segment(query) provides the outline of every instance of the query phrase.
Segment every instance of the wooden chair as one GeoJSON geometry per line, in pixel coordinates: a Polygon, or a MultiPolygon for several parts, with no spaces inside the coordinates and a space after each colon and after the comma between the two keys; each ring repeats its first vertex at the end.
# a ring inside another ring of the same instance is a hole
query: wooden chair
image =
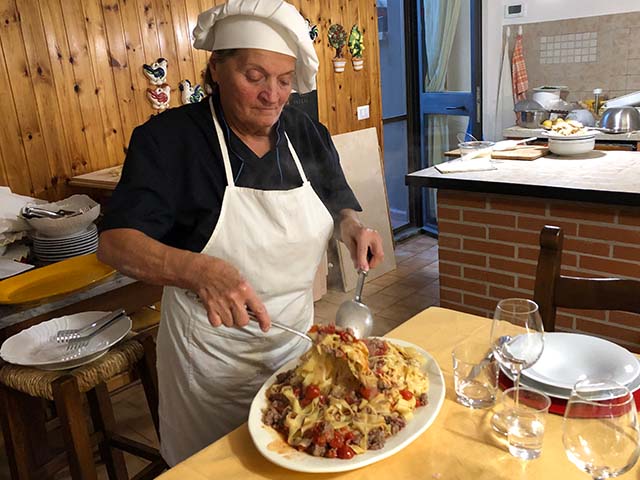
{"type": "Polygon", "coordinates": [[[561,261],[563,245],[563,233],[561,228],[554,226],[544,226],[540,234],[540,250],[537,267],[534,291],[534,300],[539,306],[545,330],[551,332],[555,330],[556,308],[564,308],[594,310],[617,310],[636,313],[640,313],[640,281],[616,278],[590,278],[561,275],[561,261]]]}
{"type": "Polygon", "coordinates": [[[6,364],[0,368],[0,415],[12,479],[46,479],[68,464],[73,479],[98,480],[94,458],[94,446],[98,446],[98,452],[111,480],[129,480],[122,450],[152,462],[133,478],[137,480],[156,478],[167,466],[157,449],[114,433],[116,424],[107,384],[112,379],[132,369],[141,380],[155,427],[159,437],[156,356],[153,332],[146,331],[120,343],[104,356],[88,364],[69,371],[45,371],[32,368],[6,364]],[[47,402],[52,402],[57,416],[52,422],[59,422],[64,442],[64,451],[52,452],[47,441],[46,418],[42,406],[47,402]],[[85,411],[85,396],[93,426],[91,431],[85,411]]]}

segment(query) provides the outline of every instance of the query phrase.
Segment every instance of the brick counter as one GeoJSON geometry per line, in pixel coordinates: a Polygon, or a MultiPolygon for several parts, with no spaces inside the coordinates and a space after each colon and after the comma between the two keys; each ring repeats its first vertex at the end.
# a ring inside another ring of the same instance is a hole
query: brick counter
{"type": "MultiPolygon", "coordinates": [[[[540,196],[517,195],[518,183],[502,186],[510,189],[508,195],[498,192],[482,191],[496,189],[487,184],[494,181],[489,172],[457,174],[464,177],[463,188],[455,189],[455,175],[442,176],[448,186],[438,185],[438,202],[440,286],[440,302],[442,306],[490,317],[498,301],[510,297],[532,298],[538,253],[539,231],[545,224],[561,226],[564,231],[563,273],[580,276],[622,277],[640,279],[640,195],[635,198],[635,192],[617,191],[615,199],[609,190],[604,190],[600,196],[591,189],[588,197],[594,201],[563,200],[563,190],[571,190],[569,184],[554,188],[547,185],[537,185],[530,179],[535,177],[535,162],[509,162],[510,168],[530,170],[529,183],[522,191],[531,194],[537,186],[540,196]],[[469,191],[475,185],[477,191],[469,191]]],[[[635,351],[640,351],[640,315],[611,311],[584,311],[559,309],[556,324],[556,330],[583,332],[609,338],[635,351]]],[[[633,169],[625,168],[627,184],[632,182],[633,169]]],[[[566,196],[570,198],[585,194],[583,187],[566,196]]],[[[635,175],[640,176],[640,154],[634,154],[639,161],[635,175]]],[[[429,187],[439,182],[436,174],[435,180],[429,187]]],[[[504,170],[500,178],[506,179],[504,170]]]]}

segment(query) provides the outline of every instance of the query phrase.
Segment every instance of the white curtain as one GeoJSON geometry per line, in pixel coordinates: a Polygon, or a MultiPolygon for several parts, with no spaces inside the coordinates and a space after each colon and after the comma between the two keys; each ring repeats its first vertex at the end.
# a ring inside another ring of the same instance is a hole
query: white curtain
{"type": "MultiPolygon", "coordinates": [[[[437,92],[444,91],[450,55],[456,32],[461,6],[461,0],[423,0],[424,12],[424,35],[426,59],[424,85],[424,92],[437,92]]],[[[448,134],[447,117],[443,115],[430,115],[427,120],[427,151],[429,166],[440,163],[444,160],[443,153],[448,147],[448,134]]]]}
{"type": "MultiPolygon", "coordinates": [[[[444,92],[450,55],[454,41],[456,31],[461,8],[461,0],[423,0],[424,18],[424,49],[426,56],[424,87],[424,92],[444,92]]],[[[429,115],[427,119],[426,132],[426,152],[429,166],[444,162],[444,151],[448,150],[449,142],[449,132],[446,115],[429,115]]],[[[430,189],[428,194],[432,197],[428,203],[431,209],[430,216],[435,218],[436,212],[435,190],[430,189]]]]}

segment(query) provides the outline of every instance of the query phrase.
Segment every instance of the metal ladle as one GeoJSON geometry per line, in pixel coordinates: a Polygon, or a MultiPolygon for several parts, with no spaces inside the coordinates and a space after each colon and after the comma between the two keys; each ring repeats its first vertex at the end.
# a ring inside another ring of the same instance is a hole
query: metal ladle
{"type": "Polygon", "coordinates": [[[356,337],[362,339],[370,336],[373,328],[373,317],[369,308],[361,301],[362,291],[367,273],[365,270],[358,270],[359,275],[355,291],[355,296],[353,300],[347,300],[341,304],[336,314],[336,326],[344,328],[350,328],[356,337]]]}

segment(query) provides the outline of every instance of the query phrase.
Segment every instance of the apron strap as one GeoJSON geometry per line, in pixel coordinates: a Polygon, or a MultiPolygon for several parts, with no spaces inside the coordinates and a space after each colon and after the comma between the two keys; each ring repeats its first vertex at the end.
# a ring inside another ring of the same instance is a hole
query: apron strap
{"type": "MultiPolygon", "coordinates": [[[[221,152],[225,170],[228,185],[235,186],[226,143],[225,139],[214,108],[211,95],[209,98],[209,104],[221,152]]],[[[288,147],[303,183],[309,182],[307,178],[297,154],[291,143],[287,133],[285,130],[285,135],[288,147]]]]}
{"type": "Polygon", "coordinates": [[[224,165],[227,182],[228,186],[235,186],[232,173],[232,169],[230,163],[226,142],[221,128],[213,105],[213,101],[211,95],[209,98],[209,104],[218,140],[224,165]]]}
{"type": "Polygon", "coordinates": [[[305,184],[308,180],[302,167],[301,163],[297,154],[291,143],[287,134],[285,130],[285,136],[287,141],[288,147],[297,168],[301,178],[305,184]]]}

